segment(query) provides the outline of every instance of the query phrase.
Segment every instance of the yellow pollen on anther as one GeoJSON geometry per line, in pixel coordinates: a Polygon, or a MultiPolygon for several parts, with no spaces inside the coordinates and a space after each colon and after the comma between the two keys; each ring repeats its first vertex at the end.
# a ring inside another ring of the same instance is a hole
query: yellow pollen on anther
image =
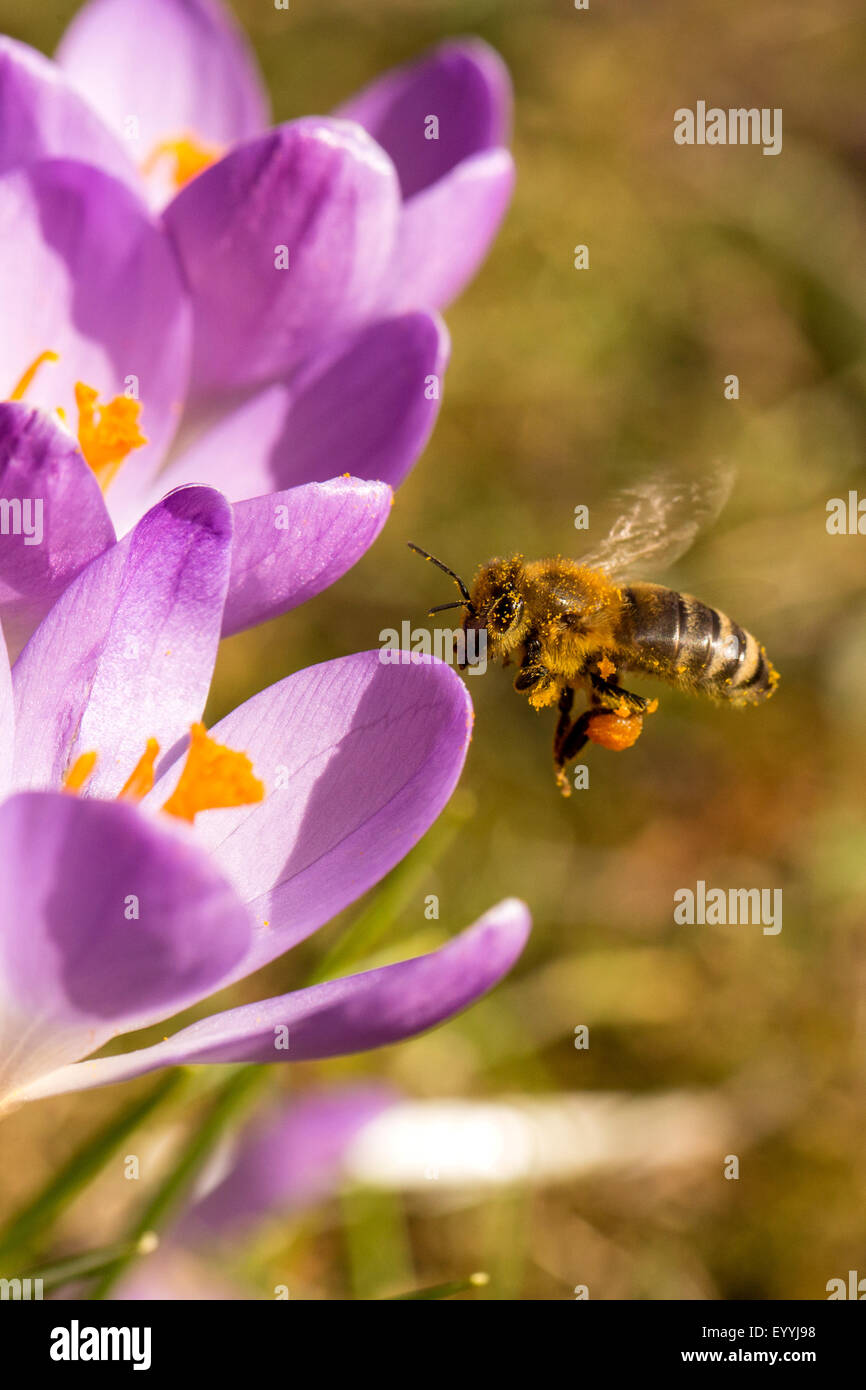
{"type": "Polygon", "coordinates": [[[58,362],[59,354],[52,350],[45,350],[38,355],[24,373],[9,396],[9,401],[21,401],[32,383],[40,367],[46,362],[58,362]]]}
{"type": "Polygon", "coordinates": [[[118,795],[118,799],[124,800],[139,801],[152,789],[154,781],[154,764],[161,747],[155,738],[149,738],[144,752],[118,795]]]}
{"type": "Polygon", "coordinates": [[[96,764],[98,755],[94,750],[79,755],[64,776],[62,785],[64,791],[73,794],[77,794],[89,779],[92,774],[96,764]]]}
{"type": "Polygon", "coordinates": [[[175,187],[179,189],[221,157],[223,151],[221,147],[200,140],[191,132],[185,132],[178,136],[160,141],[152,150],[142,165],[142,170],[145,175],[153,173],[162,160],[173,160],[172,176],[175,187]]]}
{"type": "Polygon", "coordinates": [[[191,823],[200,811],[240,806],[260,802],[265,796],[264,784],[254,775],[251,761],[246,754],[222,746],[209,737],[203,723],[192,725],[191,740],[185,764],[175,789],[163,808],[166,813],[191,823]]]}
{"type": "Polygon", "coordinates": [[[119,395],[101,406],[97,390],[79,381],[75,387],[75,398],[79,413],[78,440],[84,457],[98,479],[101,489],[105,491],[129,453],[149,441],[139,430],[138,419],[141,409],[140,401],[119,395]]]}

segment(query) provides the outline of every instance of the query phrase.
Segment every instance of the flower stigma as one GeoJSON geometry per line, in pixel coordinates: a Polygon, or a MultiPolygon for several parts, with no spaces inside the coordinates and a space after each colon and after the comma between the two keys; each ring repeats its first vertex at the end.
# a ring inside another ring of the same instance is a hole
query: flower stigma
{"type": "Polygon", "coordinates": [[[104,492],[131,451],[149,442],[138,427],[138,419],[141,409],[141,402],[124,396],[118,396],[100,406],[97,390],[78,381],[75,386],[75,398],[79,415],[78,438],[82,452],[104,492]]]}
{"type": "Polygon", "coordinates": [[[200,811],[245,805],[263,801],[265,793],[264,785],[253,773],[252,764],[247,754],[230,749],[211,739],[202,723],[195,723],[191,730],[191,741],[185,764],[175,789],[163,808],[166,813],[192,823],[200,811]]]}
{"type": "MultiPolygon", "coordinates": [[[[116,396],[102,406],[97,389],[78,381],[75,386],[75,399],[78,412],[78,441],[82,453],[104,492],[129,454],[149,441],[138,425],[142,402],[122,395],[116,396]]],[[[13,401],[22,401],[43,363],[59,361],[59,353],[45,349],[30,365],[15,386],[9,398],[13,401]]],[[[65,411],[58,407],[57,414],[66,423],[65,411]]]]}

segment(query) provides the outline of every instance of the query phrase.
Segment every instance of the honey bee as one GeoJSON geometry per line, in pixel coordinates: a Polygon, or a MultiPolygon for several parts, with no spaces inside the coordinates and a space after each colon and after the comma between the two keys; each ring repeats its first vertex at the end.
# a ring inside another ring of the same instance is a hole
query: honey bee
{"type": "Polygon", "coordinates": [[[633,745],[642,732],[644,717],[656,710],[658,702],[633,693],[618,683],[622,672],[654,677],[680,690],[705,694],[735,706],[758,704],[772,696],[780,679],[761,644],[727,615],[693,597],[655,583],[626,580],[636,569],[671,563],[688,549],[698,532],[719,513],[731,484],[729,475],[716,474],[705,483],[692,483],[663,474],[640,483],[621,494],[619,517],[600,546],[577,561],[560,557],[527,562],[522,555],[494,559],[480,566],[471,587],[438,559],[410,542],[410,547],[444,571],[459,586],[460,599],[432,608],[429,614],[464,607],[463,631],[486,634],[487,656],[506,665],[515,660],[520,666],[513,685],[536,710],[556,704],[559,715],[553,742],[554,773],[563,795],[571,794],[566,770],[588,741],[618,752],[633,745]],[[576,691],[586,692],[587,708],[573,716],[576,691]]]}

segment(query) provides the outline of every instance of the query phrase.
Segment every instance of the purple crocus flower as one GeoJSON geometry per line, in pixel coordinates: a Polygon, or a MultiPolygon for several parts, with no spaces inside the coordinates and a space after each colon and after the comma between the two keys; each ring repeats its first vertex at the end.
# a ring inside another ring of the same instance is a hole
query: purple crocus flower
{"type": "Polygon", "coordinates": [[[224,629],[227,635],[286,610],[344,574],[374,540],[389,513],[392,483],[409,468],[428,438],[440,402],[423,385],[431,372],[438,382],[445,361],[441,326],[428,314],[407,314],[370,326],[349,351],[305,363],[288,387],[278,384],[225,418],[220,448],[211,433],[190,443],[185,455],[165,464],[186,400],[191,342],[190,300],[167,235],[133,193],[109,175],[79,162],[44,161],[0,175],[0,302],[5,306],[0,344],[0,394],[20,397],[0,405],[0,612],[9,642],[17,649],[73,577],[182,476],[214,475],[236,507],[233,576],[224,629]],[[58,407],[71,427],[82,405],[82,389],[92,389],[110,412],[76,438],[57,418],[58,407]],[[281,416],[279,442],[272,441],[266,416],[271,390],[286,404],[288,389],[292,398],[281,416]],[[27,369],[47,350],[59,359],[43,361],[28,382],[27,369]]]}
{"type": "MultiPolygon", "coordinates": [[[[500,56],[478,39],[466,38],[441,44],[418,61],[386,74],[341,105],[335,115],[363,126],[387,155],[399,179],[400,204],[386,297],[390,304],[438,306],[451,300],[476,271],[497,228],[511,192],[513,168],[507,145],[511,114],[511,86],[500,56]]],[[[268,98],[251,52],[228,12],[213,0],[89,0],[74,18],[59,45],[56,61],[87,104],[119,138],[157,202],[165,200],[167,172],[183,184],[243,143],[258,151],[259,169],[278,184],[272,191],[280,198],[278,168],[267,160],[281,157],[268,129],[268,98]]],[[[217,181],[181,214],[181,222],[213,208],[220,186],[217,181]]],[[[75,149],[51,150],[82,157],[94,134],[70,130],[61,138],[75,142],[75,149]]],[[[218,177],[227,181],[237,178],[227,166],[218,177]]],[[[102,137],[95,140],[102,160],[102,137]]]]}
{"type": "Polygon", "coordinates": [[[155,1253],[135,1263],[111,1296],[124,1301],[201,1300],[240,1300],[251,1297],[250,1290],[214,1274],[213,1248],[232,1246],[253,1236],[264,1223],[298,1214],[331,1198],[345,1182],[345,1162],[352,1147],[367,1126],[400,1099],[395,1090],[382,1083],[361,1083],[315,1088],[262,1110],[218,1149],[195,1195],[155,1253]]]}
{"type": "Polygon", "coordinates": [[[90,0],[74,19],[58,49],[57,64],[9,39],[0,49],[0,172],[51,157],[92,163],[144,194],[154,153],[172,146],[200,146],[199,160],[176,154],[180,189],[169,201],[165,216],[192,289],[196,328],[193,374],[194,392],[250,386],[282,375],[324,341],[399,310],[439,308],[451,301],[474,275],[502,219],[513,185],[513,161],[506,147],[511,117],[510,79],[499,56],[477,38],[445,42],[417,62],[387,74],[343,104],[335,116],[308,118],[268,129],[266,96],[240,33],[213,0],[90,0]],[[274,274],[274,253],[281,245],[289,255],[288,274],[274,274]]]}
{"type": "Polygon", "coordinates": [[[328,1199],[339,1188],[348,1151],[365,1127],[400,1100],[398,1093],[383,1083],[369,1083],[314,1088],[263,1109],[231,1139],[172,1232],[173,1240],[197,1246],[243,1239],[268,1218],[298,1212],[328,1199]]]}
{"type": "MultiPolygon", "coordinates": [[[[448,335],[437,313],[474,274],[504,214],[514,175],[504,144],[510,117],[510,83],[500,59],[478,40],[452,42],[368,87],[332,117],[305,118],[268,130],[262,87],[239,33],[221,8],[204,0],[97,0],[81,9],[61,44],[56,64],[13,40],[0,39],[0,291],[5,308],[0,361],[0,400],[46,351],[60,356],[44,363],[22,394],[29,404],[63,411],[72,426],[82,405],[77,382],[87,387],[82,450],[102,477],[107,513],[120,535],[170,487],[196,481],[218,487],[236,504],[340,475],[397,486],[422,450],[435,421],[448,354],[448,335]],[[145,206],[149,177],[170,154],[187,180],[154,223],[145,206]],[[106,460],[99,429],[126,448],[125,461],[106,460]],[[127,408],[106,417],[105,407],[116,399],[127,408]]],[[[268,569],[268,589],[256,596],[249,581],[242,615],[227,613],[227,632],[272,616],[288,607],[273,560],[270,504],[264,502],[237,531],[253,552],[236,557],[245,575],[268,569]]],[[[68,543],[42,567],[43,585],[31,592],[32,564],[5,577],[33,621],[94,552],[97,542],[55,522],[51,532],[68,543]]],[[[59,445],[40,481],[69,490],[70,450],[59,445]]],[[[18,434],[0,435],[0,471],[22,472],[18,434]]],[[[339,502],[370,521],[370,495],[344,488],[339,502]]],[[[359,537],[369,545],[371,527],[360,525],[359,537]]]]}
{"type": "Polygon", "coordinates": [[[397,311],[436,309],[451,301],[476,271],[502,219],[513,185],[513,163],[506,147],[512,98],[508,74],[497,54],[477,39],[446,42],[414,64],[387,74],[341,106],[336,116],[308,118],[268,129],[266,96],[242,37],[228,16],[213,0],[91,0],[76,16],[59,46],[56,65],[22,45],[6,41],[0,52],[0,113],[9,113],[0,130],[0,171],[54,156],[87,161],[144,191],[155,151],[200,146],[199,160],[175,151],[181,187],[166,208],[166,220],[191,287],[195,326],[193,394],[245,388],[280,379],[324,345],[397,311]],[[275,271],[274,256],[282,247],[289,262],[275,271]]]}
{"type": "Polygon", "coordinates": [[[166,1019],[280,956],[368,889],[417,842],[449,797],[464,761],[472,710],[462,682],[446,665],[423,657],[403,666],[383,665],[377,652],[364,652],[302,671],[251,698],[205,735],[198,722],[210,682],[232,563],[232,510],[219,492],[193,486],[175,491],[154,507],[123,540],[103,551],[69,584],[13,666],[0,654],[0,934],[0,1105],[118,1081],[181,1062],[309,1060],[385,1045],[434,1025],[478,997],[510,967],[525,941],[529,923],[524,905],[506,901],[434,954],[211,1015],[157,1044],[117,1056],[81,1061],[115,1036],[166,1019]]]}

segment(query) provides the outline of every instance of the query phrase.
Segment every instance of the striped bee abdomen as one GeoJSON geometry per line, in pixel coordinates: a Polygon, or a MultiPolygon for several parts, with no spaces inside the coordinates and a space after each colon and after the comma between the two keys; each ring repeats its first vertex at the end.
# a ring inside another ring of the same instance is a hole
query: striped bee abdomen
{"type": "Polygon", "coordinates": [[[623,606],[617,636],[624,668],[647,673],[686,689],[701,691],[736,704],[757,703],[771,696],[780,678],[756,639],[724,614],[695,598],[655,584],[640,583],[622,589],[623,606]]]}

